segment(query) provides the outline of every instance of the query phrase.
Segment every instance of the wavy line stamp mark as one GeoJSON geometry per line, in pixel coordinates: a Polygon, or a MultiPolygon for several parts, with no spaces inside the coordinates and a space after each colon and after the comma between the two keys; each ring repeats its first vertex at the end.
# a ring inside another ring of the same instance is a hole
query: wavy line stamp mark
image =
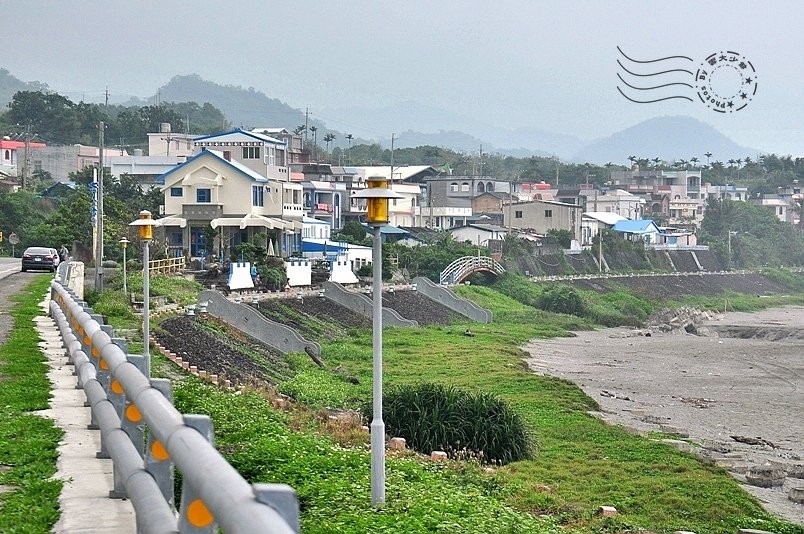
{"type": "Polygon", "coordinates": [[[750,103],[757,93],[757,73],[753,63],[740,53],[732,51],[721,51],[710,54],[694,69],[695,62],[691,57],[679,55],[648,59],[636,59],[628,55],[618,46],[618,83],[616,87],[619,93],[630,102],[644,104],[673,100],[693,102],[698,101],[717,113],[727,114],[742,110],[750,103]]]}

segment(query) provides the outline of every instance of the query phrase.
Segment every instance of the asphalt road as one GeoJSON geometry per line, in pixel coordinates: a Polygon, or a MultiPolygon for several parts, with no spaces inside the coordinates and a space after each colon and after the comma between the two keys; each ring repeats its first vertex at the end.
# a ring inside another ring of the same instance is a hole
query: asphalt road
{"type": "Polygon", "coordinates": [[[21,260],[17,258],[0,257],[0,280],[8,276],[13,273],[20,271],[21,265],[21,260]]]}

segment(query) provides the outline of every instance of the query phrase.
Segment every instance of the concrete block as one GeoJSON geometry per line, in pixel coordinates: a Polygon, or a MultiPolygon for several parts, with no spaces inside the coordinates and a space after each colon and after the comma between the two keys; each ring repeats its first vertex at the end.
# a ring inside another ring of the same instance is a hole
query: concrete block
{"type": "Polygon", "coordinates": [[[401,437],[394,437],[389,440],[388,444],[388,448],[392,450],[402,450],[406,449],[406,440],[401,437]]]}
{"type": "Polygon", "coordinates": [[[756,466],[750,469],[746,474],[746,480],[748,484],[760,487],[773,487],[782,486],[785,478],[785,472],[777,467],[766,465],[761,466],[756,466]]]}
{"type": "Polygon", "coordinates": [[[598,508],[598,514],[607,517],[611,517],[615,516],[619,513],[616,508],[612,506],[607,506],[605,505],[598,508]]]}
{"type": "Polygon", "coordinates": [[[800,504],[804,504],[804,486],[800,487],[790,488],[788,495],[788,499],[793,502],[800,504]]]}
{"type": "Polygon", "coordinates": [[[443,451],[432,451],[431,456],[431,460],[436,461],[446,461],[447,459],[447,453],[443,451]]]}
{"type": "Polygon", "coordinates": [[[736,534],[774,534],[773,532],[761,530],[753,529],[739,529],[736,534]]]}

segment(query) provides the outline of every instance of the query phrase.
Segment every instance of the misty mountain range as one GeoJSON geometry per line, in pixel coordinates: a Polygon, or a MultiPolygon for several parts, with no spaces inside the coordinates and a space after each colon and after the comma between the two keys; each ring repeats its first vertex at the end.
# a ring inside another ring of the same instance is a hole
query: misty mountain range
{"type": "MultiPolygon", "coordinates": [[[[327,127],[325,120],[310,118],[307,125],[317,127],[319,144],[326,133],[336,134],[334,146],[347,146],[345,135],[350,132],[354,137],[353,144],[376,143],[388,148],[392,141],[386,132],[395,131],[394,146],[400,148],[430,145],[468,152],[496,153],[518,157],[541,156],[581,162],[627,164],[629,156],[660,158],[667,161],[697,157],[702,160],[705,152],[714,153],[713,159],[723,161],[757,155],[761,151],[740,146],[714,128],[690,117],[674,116],[650,119],[604,138],[587,143],[576,137],[535,128],[506,129],[441,109],[409,101],[378,108],[349,108],[325,110],[318,115],[336,123],[355,125],[348,131],[339,131],[327,127]]],[[[305,123],[305,112],[252,88],[216,84],[193,74],[174,77],[153,96],[112,102],[130,106],[152,105],[158,102],[208,102],[221,110],[233,125],[245,128],[280,126],[292,130],[305,123]]],[[[40,82],[23,82],[0,68],[0,103],[7,104],[17,90],[48,90],[49,86],[40,82]]]]}

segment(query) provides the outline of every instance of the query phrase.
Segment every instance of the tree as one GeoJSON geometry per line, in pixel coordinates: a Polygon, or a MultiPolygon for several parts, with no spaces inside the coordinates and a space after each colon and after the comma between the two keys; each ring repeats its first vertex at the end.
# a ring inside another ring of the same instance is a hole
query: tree
{"type": "Polygon", "coordinates": [[[326,134],[323,138],[326,143],[326,150],[328,157],[329,155],[329,147],[330,143],[337,137],[332,133],[331,132],[326,134]]]}
{"type": "Polygon", "coordinates": [[[352,151],[352,145],[353,135],[350,133],[345,136],[348,142],[348,160],[350,165],[352,162],[352,155],[351,157],[352,151]]]}

